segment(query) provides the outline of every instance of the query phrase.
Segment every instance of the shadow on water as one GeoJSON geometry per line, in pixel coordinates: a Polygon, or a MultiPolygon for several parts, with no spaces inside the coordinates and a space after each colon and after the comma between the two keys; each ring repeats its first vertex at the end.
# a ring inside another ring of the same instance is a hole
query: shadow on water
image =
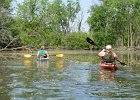
{"type": "Polygon", "coordinates": [[[120,99],[127,100],[131,100],[140,99],[140,82],[139,77],[140,79],[139,69],[140,71],[139,65],[140,55],[136,52],[130,52],[124,53],[122,52],[118,53],[119,60],[126,62],[129,65],[125,66],[121,66],[118,62],[119,70],[114,72],[102,69],[100,67],[98,64],[100,60],[97,56],[98,52],[88,52],[84,53],[79,51],[75,52],[72,51],[67,54],[65,54],[63,58],[52,57],[47,61],[37,61],[35,56],[29,59],[26,59],[21,56],[4,54],[1,54],[0,63],[0,96],[1,100],[39,100],[103,100],[116,100],[120,99]]]}

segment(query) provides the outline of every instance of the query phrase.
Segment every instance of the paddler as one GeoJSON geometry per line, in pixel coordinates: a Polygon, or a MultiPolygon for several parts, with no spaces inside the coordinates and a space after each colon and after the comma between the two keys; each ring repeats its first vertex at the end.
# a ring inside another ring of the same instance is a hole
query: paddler
{"type": "Polygon", "coordinates": [[[112,50],[112,46],[110,45],[108,45],[105,47],[106,48],[102,50],[98,55],[98,56],[102,58],[103,61],[101,61],[107,64],[113,64],[111,63],[115,64],[115,60],[117,59],[117,54],[113,52],[112,52],[111,48],[112,50]]]}
{"type": "Polygon", "coordinates": [[[37,52],[37,57],[40,58],[45,58],[49,57],[49,55],[47,51],[46,51],[44,46],[41,46],[40,50],[37,52]]]}

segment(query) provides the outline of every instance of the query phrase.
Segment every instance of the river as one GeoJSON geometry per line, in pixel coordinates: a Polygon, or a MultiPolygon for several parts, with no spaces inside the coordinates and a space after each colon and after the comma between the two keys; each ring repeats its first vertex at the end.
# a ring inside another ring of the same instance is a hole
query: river
{"type": "Polygon", "coordinates": [[[59,52],[50,51],[50,53],[63,53],[65,57],[59,58],[55,56],[51,56],[48,61],[37,61],[35,55],[30,58],[25,58],[21,55],[17,55],[16,53],[1,53],[0,56],[0,100],[139,100],[140,98],[140,60],[140,56],[139,51],[118,52],[118,57],[120,61],[127,63],[127,65],[123,66],[118,62],[117,63],[119,69],[114,72],[101,69],[98,64],[100,60],[97,56],[98,52],[88,51],[76,51],[73,50],[69,51],[57,51],[59,52]]]}

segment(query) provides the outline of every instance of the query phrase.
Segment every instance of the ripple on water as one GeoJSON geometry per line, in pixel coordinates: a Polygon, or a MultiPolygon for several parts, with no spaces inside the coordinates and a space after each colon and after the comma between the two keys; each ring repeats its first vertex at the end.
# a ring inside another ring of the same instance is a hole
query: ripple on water
{"type": "Polygon", "coordinates": [[[32,67],[30,66],[6,66],[9,68],[14,70],[19,69],[28,69],[32,67]]]}

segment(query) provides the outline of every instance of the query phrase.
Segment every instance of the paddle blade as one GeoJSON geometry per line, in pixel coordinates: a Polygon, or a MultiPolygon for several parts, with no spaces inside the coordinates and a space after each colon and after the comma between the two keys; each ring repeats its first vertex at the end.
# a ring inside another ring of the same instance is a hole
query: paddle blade
{"type": "Polygon", "coordinates": [[[29,58],[33,55],[28,54],[24,54],[25,59],[26,58],[29,58]]]}
{"type": "Polygon", "coordinates": [[[63,57],[63,54],[56,54],[55,56],[60,58],[63,57]]]}
{"type": "Polygon", "coordinates": [[[122,62],[117,59],[118,62],[120,62],[120,64],[124,66],[124,65],[128,65],[126,63],[122,62]]]}
{"type": "Polygon", "coordinates": [[[120,62],[120,64],[124,66],[124,65],[128,65],[123,62],[120,62]]]}
{"type": "Polygon", "coordinates": [[[93,45],[97,46],[95,42],[89,38],[87,36],[86,40],[87,42],[93,45]]]}

